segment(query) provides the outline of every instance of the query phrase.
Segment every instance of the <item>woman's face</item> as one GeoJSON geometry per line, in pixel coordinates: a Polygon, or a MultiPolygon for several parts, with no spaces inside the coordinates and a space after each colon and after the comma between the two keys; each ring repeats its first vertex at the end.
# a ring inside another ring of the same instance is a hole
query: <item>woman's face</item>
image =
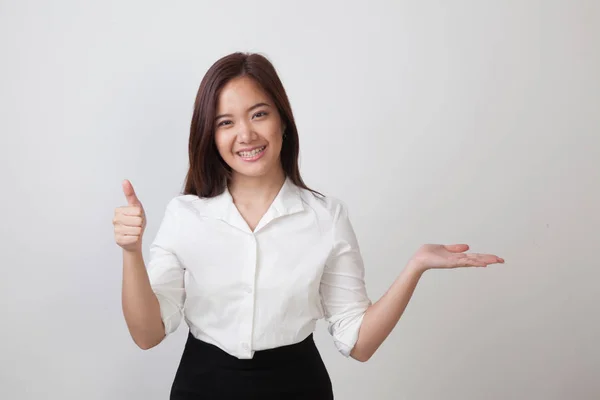
{"type": "Polygon", "coordinates": [[[279,114],[273,102],[256,81],[248,77],[240,77],[232,80],[224,86],[218,99],[215,123],[215,138],[216,146],[222,158],[231,168],[235,179],[236,174],[249,177],[261,177],[278,172],[281,168],[280,155],[282,144],[282,136],[284,128],[279,114]]]}

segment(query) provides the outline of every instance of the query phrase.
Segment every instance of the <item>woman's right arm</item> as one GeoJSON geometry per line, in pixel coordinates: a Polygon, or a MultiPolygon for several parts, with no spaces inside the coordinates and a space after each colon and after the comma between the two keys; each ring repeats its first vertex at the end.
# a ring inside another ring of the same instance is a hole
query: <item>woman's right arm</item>
{"type": "Polygon", "coordinates": [[[123,268],[122,307],[127,326],[134,341],[140,348],[147,349],[152,348],[162,341],[165,336],[165,330],[161,315],[160,305],[157,297],[152,288],[142,253],[142,238],[146,223],[145,213],[141,203],[137,197],[130,182],[126,180],[123,184],[123,190],[128,202],[127,206],[116,208],[113,222],[116,243],[123,248],[123,268]]]}
{"type": "Polygon", "coordinates": [[[146,268],[141,251],[131,251],[123,250],[123,275],[122,298],[122,306],[125,319],[130,333],[135,343],[141,348],[145,350],[153,347],[160,343],[165,337],[165,330],[161,316],[160,306],[157,298],[150,284],[146,268]]]}

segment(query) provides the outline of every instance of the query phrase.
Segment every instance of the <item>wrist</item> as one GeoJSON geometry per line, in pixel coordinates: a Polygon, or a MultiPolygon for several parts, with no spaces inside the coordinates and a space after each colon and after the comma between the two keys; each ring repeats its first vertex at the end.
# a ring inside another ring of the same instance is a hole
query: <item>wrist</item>
{"type": "Polygon", "coordinates": [[[422,275],[424,272],[428,270],[428,268],[418,261],[413,259],[410,259],[406,266],[406,270],[416,274],[422,275]]]}
{"type": "Polygon", "coordinates": [[[135,249],[130,249],[132,250],[124,249],[123,250],[123,256],[127,258],[137,258],[142,257],[142,250],[141,248],[137,248],[135,249]]]}

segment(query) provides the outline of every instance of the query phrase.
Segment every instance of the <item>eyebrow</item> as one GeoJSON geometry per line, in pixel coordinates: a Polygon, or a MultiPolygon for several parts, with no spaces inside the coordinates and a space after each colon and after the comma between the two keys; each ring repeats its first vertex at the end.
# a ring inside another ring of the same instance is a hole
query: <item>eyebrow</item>
{"type": "MultiPolygon", "coordinates": [[[[268,103],[262,102],[254,105],[249,108],[248,108],[247,112],[249,112],[255,109],[263,106],[270,107],[272,106],[268,103]]],[[[220,114],[222,115],[218,115],[215,117],[215,121],[221,118],[226,117],[232,117],[232,114],[220,114]]]]}

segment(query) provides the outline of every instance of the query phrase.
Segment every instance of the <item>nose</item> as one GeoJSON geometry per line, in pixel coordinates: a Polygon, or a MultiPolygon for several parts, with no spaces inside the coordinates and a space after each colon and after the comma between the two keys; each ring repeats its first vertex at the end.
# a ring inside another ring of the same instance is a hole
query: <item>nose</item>
{"type": "Polygon", "coordinates": [[[252,125],[248,122],[243,122],[238,125],[238,130],[239,128],[237,135],[239,144],[240,143],[249,143],[255,139],[256,135],[256,134],[252,128],[252,125]]]}

